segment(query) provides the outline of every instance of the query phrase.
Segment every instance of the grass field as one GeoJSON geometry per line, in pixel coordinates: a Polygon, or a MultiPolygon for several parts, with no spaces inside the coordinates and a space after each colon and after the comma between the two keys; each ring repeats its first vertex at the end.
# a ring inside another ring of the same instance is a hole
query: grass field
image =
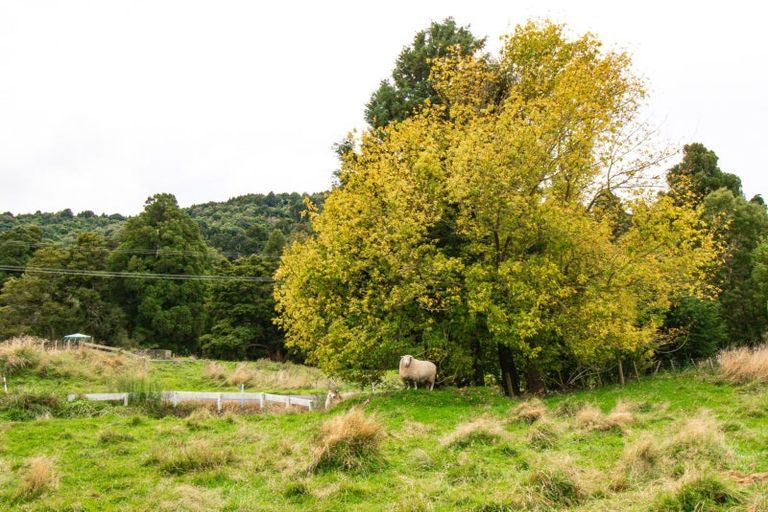
{"type": "MultiPolygon", "coordinates": [[[[522,402],[506,400],[490,389],[451,389],[386,392],[359,396],[327,412],[240,415],[196,410],[182,416],[141,408],[78,403],[23,421],[0,421],[0,510],[157,510],[174,511],[329,510],[412,511],[445,510],[497,511],[514,510],[698,510],[768,511],[768,387],[761,383],[729,384],[707,370],[688,371],[637,380],[622,388],[612,387],[522,402]]],[[[203,363],[163,365],[150,371],[167,386],[212,390],[210,382],[228,383],[203,363]]],[[[53,390],[55,386],[35,372],[12,380],[35,389],[53,390]]],[[[68,392],[71,376],[54,378],[59,394],[68,392]]],[[[237,368],[223,365],[229,376],[237,368]]]]}

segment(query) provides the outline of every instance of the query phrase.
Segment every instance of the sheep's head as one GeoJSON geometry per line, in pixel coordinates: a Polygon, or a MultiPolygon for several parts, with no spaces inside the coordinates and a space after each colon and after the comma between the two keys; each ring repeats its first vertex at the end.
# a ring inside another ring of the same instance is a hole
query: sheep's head
{"type": "Polygon", "coordinates": [[[401,357],[401,365],[405,367],[409,367],[413,358],[411,355],[405,355],[401,357]]]}

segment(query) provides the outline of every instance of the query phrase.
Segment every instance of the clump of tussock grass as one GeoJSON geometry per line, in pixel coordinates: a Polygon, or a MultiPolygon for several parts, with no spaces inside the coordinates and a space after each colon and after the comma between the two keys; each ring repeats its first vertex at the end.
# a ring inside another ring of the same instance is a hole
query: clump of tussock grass
{"type": "Polygon", "coordinates": [[[533,470],[528,479],[528,484],[542,499],[544,505],[550,507],[573,506],[583,499],[584,493],[573,474],[561,468],[551,468],[546,467],[533,470]]]}
{"type": "Polygon", "coordinates": [[[280,363],[263,359],[252,362],[242,362],[230,371],[223,364],[213,361],[209,362],[204,366],[203,373],[206,378],[224,383],[230,386],[243,386],[254,389],[328,389],[335,385],[318,369],[295,364],[288,362],[280,363]]]}
{"type": "Polygon", "coordinates": [[[315,471],[333,469],[339,469],[348,470],[362,467],[378,455],[380,444],[384,435],[383,430],[376,418],[367,415],[358,408],[353,408],[343,415],[335,416],[324,423],[315,439],[310,470],[315,471]]]}
{"type": "Polygon", "coordinates": [[[239,441],[245,443],[253,443],[261,441],[263,438],[263,434],[256,428],[249,424],[245,423],[243,424],[239,424],[235,433],[234,438],[239,441]]]}
{"type": "Polygon", "coordinates": [[[731,454],[725,444],[725,438],[716,420],[706,410],[697,416],[673,427],[676,432],[661,442],[658,437],[644,436],[626,447],[617,466],[617,477],[610,485],[615,489],[626,488],[629,484],[660,479],[667,475],[678,478],[687,468],[708,468],[722,466],[731,454]]]}
{"type": "Polygon", "coordinates": [[[308,486],[306,482],[302,480],[296,480],[286,483],[282,490],[282,494],[285,498],[292,499],[297,499],[309,496],[311,494],[308,486]]]}
{"type": "Polygon", "coordinates": [[[481,416],[475,420],[460,424],[451,432],[441,438],[440,443],[446,447],[461,449],[472,446],[493,444],[506,435],[500,421],[488,416],[481,416]]]}
{"type": "Polygon", "coordinates": [[[34,345],[16,338],[0,344],[0,376],[10,377],[36,365],[40,359],[40,350],[34,345]]]}
{"type": "Polygon", "coordinates": [[[684,422],[678,429],[676,433],[666,444],[666,450],[676,461],[701,462],[720,465],[726,460],[730,453],[725,443],[725,437],[716,419],[707,411],[702,411],[698,416],[684,422]]]}
{"type": "Polygon", "coordinates": [[[227,379],[228,373],[226,367],[220,363],[216,361],[208,361],[204,366],[203,373],[206,378],[213,380],[224,381],[227,379]]]}
{"type": "Polygon", "coordinates": [[[26,460],[23,466],[14,498],[17,500],[28,500],[39,496],[45,492],[56,487],[58,480],[55,468],[55,462],[51,457],[45,456],[36,456],[26,460]]]}
{"type": "Polygon", "coordinates": [[[129,434],[112,430],[106,430],[99,433],[97,437],[98,444],[114,444],[118,443],[134,441],[135,437],[129,434]]]}
{"type": "Polygon", "coordinates": [[[768,345],[764,345],[756,348],[742,348],[730,349],[722,352],[718,355],[719,369],[719,374],[722,379],[728,382],[737,384],[760,383],[768,383],[768,345]]]}
{"type": "Polygon", "coordinates": [[[191,430],[195,431],[200,430],[209,429],[210,427],[207,423],[213,416],[209,408],[205,407],[195,408],[186,418],[185,421],[186,426],[191,430]]]}
{"type": "Polygon", "coordinates": [[[146,464],[157,464],[162,472],[173,475],[179,475],[218,468],[235,461],[235,453],[228,447],[215,447],[209,442],[205,440],[195,440],[185,445],[169,451],[158,452],[148,460],[146,464]]]}
{"type": "Polygon", "coordinates": [[[434,508],[432,501],[429,497],[417,492],[401,498],[392,511],[397,512],[432,512],[434,508]]]}
{"type": "Polygon", "coordinates": [[[659,445],[658,441],[650,437],[643,437],[634,443],[626,446],[620,460],[618,474],[622,480],[615,480],[612,485],[615,489],[618,487],[625,487],[625,484],[647,481],[661,476],[660,468],[665,462],[663,450],[659,445]]]}
{"type": "Polygon", "coordinates": [[[68,350],[58,349],[52,349],[54,342],[26,336],[11,339],[0,343],[0,375],[12,376],[26,371],[44,378],[57,377],[75,377],[87,381],[96,380],[100,377],[111,377],[125,371],[138,367],[138,361],[131,359],[119,354],[106,354],[95,350],[81,349],[68,350]]]}
{"type": "Polygon", "coordinates": [[[606,415],[598,408],[592,405],[585,405],[575,414],[574,419],[576,425],[580,428],[590,431],[602,431],[615,430],[622,431],[629,425],[635,422],[635,417],[629,404],[619,402],[614,409],[610,413],[606,415]]]}
{"type": "Polygon", "coordinates": [[[454,486],[486,480],[489,475],[488,468],[477,460],[473,460],[469,457],[468,452],[462,452],[457,461],[458,463],[449,466],[445,475],[446,479],[454,486]]]}
{"type": "Polygon", "coordinates": [[[213,510],[219,510],[223,504],[220,491],[216,489],[204,489],[195,486],[184,484],[176,486],[172,493],[172,499],[164,501],[160,503],[160,510],[164,512],[207,512],[213,510]]]}
{"type": "Polygon", "coordinates": [[[435,468],[435,459],[425,450],[421,448],[415,448],[409,453],[410,463],[415,469],[422,471],[427,471],[435,468]]]}
{"type": "Polygon", "coordinates": [[[684,477],[676,491],[665,491],[658,496],[652,510],[659,512],[694,512],[719,509],[723,506],[742,502],[742,495],[724,480],[718,476],[711,474],[697,474],[690,476],[684,477]]]}
{"type": "Polygon", "coordinates": [[[571,397],[566,397],[554,408],[553,413],[555,416],[562,417],[572,417],[587,404],[582,400],[574,399],[571,397]]]}
{"type": "Polygon", "coordinates": [[[544,403],[539,398],[532,398],[534,399],[526,400],[513,409],[512,414],[517,419],[531,424],[543,418],[547,414],[547,409],[544,403]]]}
{"type": "Polygon", "coordinates": [[[551,449],[555,446],[559,437],[559,434],[554,424],[550,422],[540,421],[530,427],[527,434],[527,440],[529,445],[533,448],[539,450],[551,449]]]}
{"type": "Polygon", "coordinates": [[[399,435],[406,437],[420,436],[425,435],[433,431],[435,429],[431,426],[417,421],[406,420],[403,424],[399,431],[399,435]]]}
{"type": "Polygon", "coordinates": [[[62,407],[62,403],[59,397],[52,393],[48,392],[21,392],[0,395],[0,409],[8,419],[15,421],[22,421],[40,418],[45,418],[57,415],[62,407]]]}
{"type": "Polygon", "coordinates": [[[160,383],[151,378],[144,368],[138,368],[133,371],[125,372],[119,375],[114,379],[113,387],[117,392],[128,393],[128,401],[131,406],[140,410],[153,416],[161,416],[171,412],[178,413],[178,409],[174,410],[162,400],[162,388],[160,383]]]}

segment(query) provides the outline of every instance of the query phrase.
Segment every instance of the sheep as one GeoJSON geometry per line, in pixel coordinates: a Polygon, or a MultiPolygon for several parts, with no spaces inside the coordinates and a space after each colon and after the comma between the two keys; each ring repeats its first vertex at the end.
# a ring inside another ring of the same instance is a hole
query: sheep
{"type": "Polygon", "coordinates": [[[328,391],[325,402],[325,409],[327,410],[342,401],[341,395],[336,389],[332,389],[328,391]]]}
{"type": "Polygon", "coordinates": [[[399,374],[407,388],[410,388],[410,383],[413,383],[415,389],[418,389],[418,383],[429,384],[429,389],[432,390],[435,383],[437,369],[435,364],[429,361],[419,360],[410,355],[405,355],[401,357],[399,365],[399,374]]]}
{"type": "Polygon", "coordinates": [[[325,405],[325,409],[327,410],[335,406],[339,403],[349,398],[353,397],[358,393],[354,392],[339,392],[337,389],[333,388],[328,391],[326,396],[325,405]]]}

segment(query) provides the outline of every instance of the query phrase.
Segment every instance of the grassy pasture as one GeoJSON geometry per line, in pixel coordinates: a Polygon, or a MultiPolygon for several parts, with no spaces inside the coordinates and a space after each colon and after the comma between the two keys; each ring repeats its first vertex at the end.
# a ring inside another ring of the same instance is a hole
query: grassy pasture
{"type": "MultiPolygon", "coordinates": [[[[161,510],[170,511],[333,510],[393,511],[446,510],[497,511],[513,510],[644,511],[711,510],[768,511],[768,386],[758,382],[730,383],[710,372],[692,370],[633,381],[626,386],[565,394],[529,402],[509,401],[489,389],[453,389],[396,391],[360,396],[327,412],[240,415],[197,410],[182,416],[149,413],[137,407],[108,406],[22,421],[0,420],[0,510],[161,510]]],[[[188,377],[207,389],[214,380],[227,387],[226,378],[206,376],[205,362],[189,364],[166,364],[158,372],[164,382],[189,389],[188,377]]],[[[26,375],[26,384],[51,389],[40,375],[26,375]]],[[[231,373],[237,366],[221,364],[231,373]]]]}

